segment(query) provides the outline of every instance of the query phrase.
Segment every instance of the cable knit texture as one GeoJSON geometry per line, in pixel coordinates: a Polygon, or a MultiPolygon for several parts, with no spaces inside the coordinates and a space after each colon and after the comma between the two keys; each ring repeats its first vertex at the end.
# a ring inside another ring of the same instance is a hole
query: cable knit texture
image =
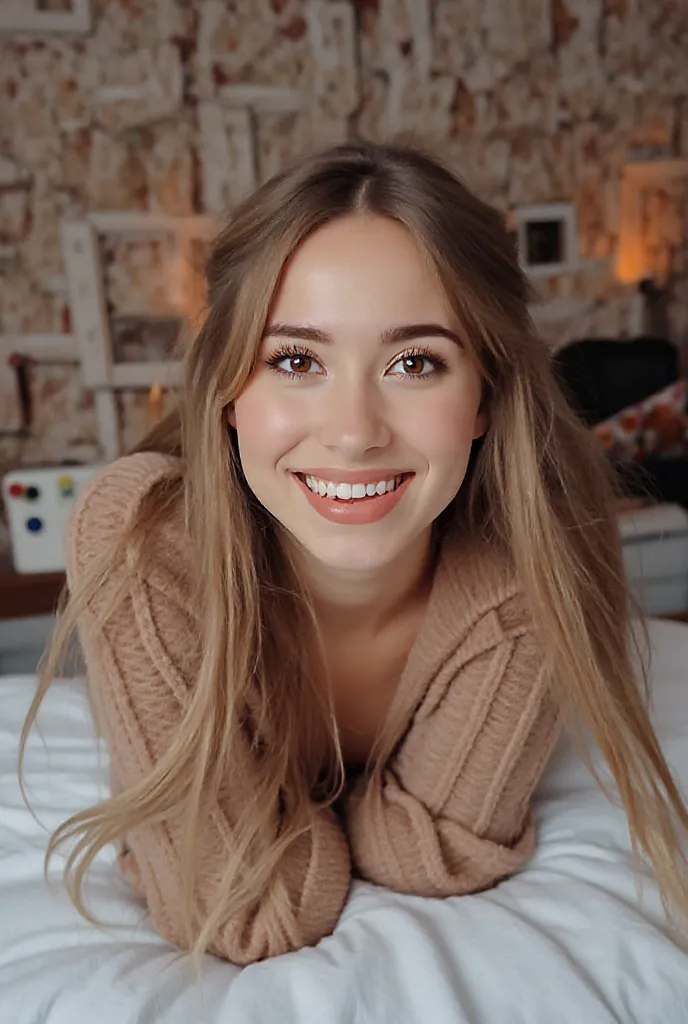
{"type": "MultiPolygon", "coordinates": [[[[465,539],[444,543],[425,619],[401,676],[389,715],[398,743],[380,778],[354,780],[340,811],[318,811],[310,832],[285,851],[279,877],[292,903],[286,914],[273,886],[257,908],[223,924],[210,947],[217,954],[242,965],[316,942],[333,930],[346,900],[352,873],[398,891],[429,896],[447,896],[483,890],[517,869],[531,853],[535,836],[528,803],[556,739],[558,720],[542,655],[517,586],[488,548],[465,539]]],[[[138,783],[168,747],[188,705],[200,656],[202,633],[189,599],[191,549],[180,515],[149,541],[154,549],[153,569],[128,587],[126,599],[102,628],[95,619],[123,569],[114,557],[115,546],[150,486],[179,467],[173,458],[154,453],[125,457],[100,473],[80,495],[70,520],[66,544],[68,584],[74,588],[91,558],[113,548],[113,571],[78,623],[94,714],[111,750],[111,790],[116,794],[138,783]]],[[[181,947],[189,945],[182,927],[181,888],[182,828],[175,820],[138,827],[123,839],[119,866],[143,896],[160,934],[181,947]]],[[[232,845],[232,825],[251,796],[252,765],[248,748],[237,752],[236,772],[223,790],[222,801],[200,821],[200,868],[195,899],[200,913],[211,906],[232,845]]]]}

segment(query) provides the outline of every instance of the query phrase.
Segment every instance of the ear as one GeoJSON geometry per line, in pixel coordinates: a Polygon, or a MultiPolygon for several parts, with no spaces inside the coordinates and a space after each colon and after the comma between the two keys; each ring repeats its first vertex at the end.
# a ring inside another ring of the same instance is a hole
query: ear
{"type": "Polygon", "coordinates": [[[475,440],[484,435],[488,429],[489,423],[489,416],[487,410],[483,407],[481,407],[477,414],[474,427],[473,438],[475,440]]]}

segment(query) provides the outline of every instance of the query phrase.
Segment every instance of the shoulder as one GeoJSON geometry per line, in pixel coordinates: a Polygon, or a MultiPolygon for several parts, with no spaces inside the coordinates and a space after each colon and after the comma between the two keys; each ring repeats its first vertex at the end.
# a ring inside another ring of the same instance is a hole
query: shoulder
{"type": "Polygon", "coordinates": [[[160,482],[180,478],[182,462],[177,458],[156,453],[140,453],[121,458],[98,472],[80,492],[70,515],[65,536],[65,553],[68,575],[73,580],[96,555],[105,559],[115,555],[144,500],[160,482]]]}
{"type": "Polygon", "coordinates": [[[137,725],[151,742],[162,726],[161,712],[171,688],[182,701],[186,686],[194,679],[199,666],[201,633],[195,612],[190,542],[185,527],[181,460],[152,453],[142,453],[120,459],[96,474],[79,494],[71,514],[65,538],[65,557],[69,595],[86,661],[87,674],[105,734],[113,706],[120,710],[127,701],[140,701],[134,712],[137,725]]]}

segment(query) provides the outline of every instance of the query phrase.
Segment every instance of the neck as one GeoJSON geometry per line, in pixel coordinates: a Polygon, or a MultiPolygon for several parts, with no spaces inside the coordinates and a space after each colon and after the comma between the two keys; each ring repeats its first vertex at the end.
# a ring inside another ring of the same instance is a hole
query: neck
{"type": "Polygon", "coordinates": [[[330,627],[339,631],[361,631],[367,633],[379,633],[392,621],[427,598],[431,582],[434,559],[434,545],[432,541],[432,530],[428,531],[417,538],[394,563],[368,571],[336,569],[323,565],[300,546],[293,556],[301,579],[305,580],[320,624],[326,631],[330,627]]]}

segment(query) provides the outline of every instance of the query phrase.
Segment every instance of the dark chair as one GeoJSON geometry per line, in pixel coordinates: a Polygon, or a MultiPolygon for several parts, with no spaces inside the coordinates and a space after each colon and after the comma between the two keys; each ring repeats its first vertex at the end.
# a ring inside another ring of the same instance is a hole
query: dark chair
{"type": "Polygon", "coordinates": [[[553,356],[555,373],[573,406],[586,423],[592,426],[662,390],[679,379],[679,357],[677,348],[667,339],[643,336],[626,341],[607,339],[583,339],[567,345],[553,356]]]}
{"type": "MultiPolygon", "coordinates": [[[[582,339],[566,346],[553,356],[554,372],[571,405],[586,424],[592,426],[661,391],[679,379],[679,356],[677,348],[666,338],[644,336],[622,341],[611,339],[582,339]]],[[[651,495],[661,501],[678,503],[688,508],[688,458],[651,456],[641,463],[616,464],[624,491],[631,496],[651,495]]]]}

